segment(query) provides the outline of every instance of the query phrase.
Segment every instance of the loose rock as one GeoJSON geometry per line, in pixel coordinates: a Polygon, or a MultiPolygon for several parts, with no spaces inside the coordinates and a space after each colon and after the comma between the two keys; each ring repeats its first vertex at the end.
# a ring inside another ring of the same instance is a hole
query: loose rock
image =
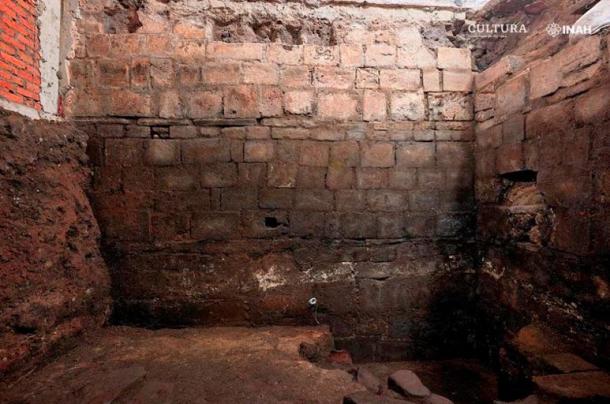
{"type": "Polygon", "coordinates": [[[431,394],[430,390],[424,385],[416,374],[409,370],[399,370],[389,376],[388,383],[389,388],[398,392],[407,397],[426,397],[431,394]]]}

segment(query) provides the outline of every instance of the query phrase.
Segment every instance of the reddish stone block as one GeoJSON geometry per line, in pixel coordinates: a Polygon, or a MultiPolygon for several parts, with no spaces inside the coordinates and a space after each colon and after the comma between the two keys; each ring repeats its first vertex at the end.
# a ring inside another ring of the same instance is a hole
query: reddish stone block
{"type": "Polygon", "coordinates": [[[522,148],[522,144],[518,143],[516,144],[509,144],[503,145],[498,148],[496,160],[496,170],[499,174],[503,174],[518,171],[524,168],[524,161],[522,148]]]}
{"type": "Polygon", "coordinates": [[[375,89],[379,88],[380,84],[380,74],[378,69],[370,68],[361,68],[356,70],[356,88],[375,89]]]}
{"type": "Polygon", "coordinates": [[[473,79],[472,70],[443,70],[443,91],[470,92],[472,91],[473,79]]]}
{"type": "Polygon", "coordinates": [[[176,91],[170,90],[168,91],[164,91],[159,93],[158,101],[159,111],[159,117],[164,118],[180,118],[184,116],[184,107],[180,99],[180,94],[176,91]]]}
{"type": "Polygon", "coordinates": [[[267,165],[264,163],[239,163],[238,166],[238,184],[241,186],[258,187],[262,187],[267,185],[267,165]]]}
{"type": "Polygon", "coordinates": [[[191,234],[195,240],[224,240],[237,237],[240,220],[239,213],[219,212],[198,212],[193,218],[191,234]]]}
{"type": "Polygon", "coordinates": [[[290,233],[292,236],[313,237],[321,237],[324,233],[326,222],[326,215],[322,212],[302,212],[292,211],[289,218],[290,226],[290,233]]]}
{"type": "Polygon", "coordinates": [[[428,189],[433,188],[440,189],[444,187],[444,169],[428,168],[421,168],[417,170],[417,182],[419,187],[428,189]]]}
{"type": "Polygon", "coordinates": [[[298,165],[291,163],[277,162],[269,163],[267,175],[268,179],[268,186],[272,187],[281,188],[294,188],[296,185],[296,180],[298,169],[298,165]]]}
{"type": "Polygon", "coordinates": [[[341,214],[340,219],[340,234],[346,238],[358,239],[369,238],[375,238],[377,234],[377,224],[375,214],[351,212],[341,214]]]}
{"type": "Polygon", "coordinates": [[[422,71],[423,87],[425,92],[436,92],[441,91],[440,76],[440,71],[435,68],[427,68],[422,71]]]}
{"type": "Polygon", "coordinates": [[[216,42],[212,42],[207,44],[207,57],[210,59],[225,59],[248,60],[262,60],[264,52],[264,45],[259,43],[236,43],[216,42]]]}
{"type": "Polygon", "coordinates": [[[429,167],[435,165],[435,147],[434,143],[428,142],[414,142],[408,143],[400,144],[396,153],[397,165],[401,167],[429,167]]]}
{"type": "Polygon", "coordinates": [[[382,121],[386,119],[387,115],[387,108],[386,97],[384,93],[380,91],[365,90],[363,100],[363,120],[368,121],[382,121]]]}
{"type": "Polygon", "coordinates": [[[522,74],[509,80],[504,84],[498,87],[496,94],[496,101],[495,110],[496,116],[503,117],[518,112],[522,112],[526,102],[527,96],[528,74],[522,74]]]}
{"type": "Polygon", "coordinates": [[[472,154],[473,154],[472,146],[470,143],[462,142],[439,142],[436,147],[437,153],[437,161],[440,166],[449,167],[468,167],[472,165],[473,158],[472,154]]]}
{"type": "Polygon", "coordinates": [[[391,190],[369,190],[367,193],[367,204],[369,209],[373,211],[399,211],[406,210],[407,206],[407,195],[405,191],[391,190]]]}
{"type": "Polygon", "coordinates": [[[283,114],[282,101],[282,93],[281,89],[275,86],[266,86],[259,88],[258,102],[258,106],[259,110],[261,116],[265,117],[269,117],[280,116],[283,114]]]}
{"type": "Polygon", "coordinates": [[[201,167],[201,175],[200,180],[202,187],[213,188],[230,187],[236,185],[237,181],[237,165],[234,163],[216,163],[212,164],[208,164],[201,167]]]}
{"type": "Polygon", "coordinates": [[[109,166],[119,165],[123,166],[142,165],[144,149],[144,141],[141,139],[107,139],[105,142],[105,164],[109,166]]]}
{"type": "Polygon", "coordinates": [[[128,74],[128,65],[126,61],[120,60],[99,60],[97,63],[99,82],[100,87],[112,87],[116,88],[121,87],[127,87],[129,83],[128,74]]]}
{"type": "Polygon", "coordinates": [[[259,115],[258,110],[257,95],[254,86],[242,85],[241,86],[227,87],[224,88],[224,116],[230,118],[245,118],[256,117],[259,115]]]}
{"type": "Polygon", "coordinates": [[[297,188],[313,188],[320,189],[325,188],[326,167],[301,166],[298,171],[297,178],[297,188]]]}
{"type": "Polygon", "coordinates": [[[333,46],[304,45],[304,60],[306,65],[339,65],[339,56],[338,47],[333,46]]]}
{"type": "Polygon", "coordinates": [[[360,161],[359,155],[360,156],[359,146],[357,142],[353,141],[345,141],[341,142],[336,142],[331,145],[330,162],[330,166],[335,167],[357,167],[360,161]]]}
{"type": "Polygon", "coordinates": [[[361,161],[362,167],[390,167],[395,164],[394,147],[393,143],[368,143],[362,145],[361,154],[361,161]]]}
{"type": "Polygon", "coordinates": [[[173,63],[171,59],[166,59],[152,58],[150,62],[150,70],[152,86],[155,88],[166,88],[175,86],[175,74],[173,66],[173,63]]]}
{"type": "Polygon", "coordinates": [[[389,171],[389,187],[392,189],[413,189],[416,185],[417,181],[416,170],[411,168],[399,167],[389,171]]]}
{"type": "Polygon", "coordinates": [[[366,191],[356,190],[338,190],[335,195],[336,201],[336,209],[339,211],[363,211],[366,207],[366,191]]]}
{"type": "Polygon", "coordinates": [[[560,87],[562,78],[561,67],[554,59],[550,58],[533,65],[530,69],[530,90],[529,95],[532,100],[551,94],[557,90],[560,87]]]}
{"type": "Polygon", "coordinates": [[[191,191],[198,188],[198,171],[196,167],[188,166],[172,166],[170,167],[162,167],[155,169],[155,185],[156,189],[167,191],[191,191]]]}
{"type": "Polygon", "coordinates": [[[380,44],[372,44],[366,45],[365,50],[365,66],[371,66],[375,67],[384,66],[394,66],[396,63],[396,47],[391,45],[384,44],[378,43],[380,44]]]}
{"type": "Polygon", "coordinates": [[[401,238],[406,236],[407,234],[404,224],[404,219],[403,214],[398,212],[392,213],[377,214],[378,228],[377,234],[379,238],[401,238]]]}
{"type": "Polygon", "coordinates": [[[291,90],[284,92],[284,107],[287,113],[294,114],[300,114],[304,115],[311,114],[313,111],[314,94],[313,91],[307,90],[291,90]]]}
{"type": "Polygon", "coordinates": [[[260,208],[271,209],[288,209],[292,208],[294,199],[295,190],[288,188],[265,188],[260,190],[260,196],[259,194],[260,204],[260,208]]]}
{"type": "Polygon", "coordinates": [[[421,86],[421,73],[419,69],[382,69],[380,72],[380,84],[381,88],[386,88],[396,90],[412,90],[410,91],[418,90],[421,86]]]}
{"type": "Polygon", "coordinates": [[[283,65],[298,65],[302,63],[303,57],[303,47],[296,45],[289,45],[277,43],[272,43],[268,45],[267,52],[267,60],[270,62],[283,65]]]}
{"type": "Polygon", "coordinates": [[[306,66],[289,66],[281,68],[280,77],[280,82],[281,86],[286,87],[307,87],[311,86],[312,82],[312,73],[310,68],[306,66]]]}
{"type": "Polygon", "coordinates": [[[330,166],[328,170],[328,173],[326,177],[326,184],[329,189],[347,189],[352,188],[355,183],[355,173],[353,168],[347,167],[334,167],[330,166]]]}
{"type": "Polygon", "coordinates": [[[106,106],[105,110],[108,115],[123,116],[127,116],[131,117],[135,116],[139,117],[152,116],[152,105],[151,98],[149,95],[137,93],[128,90],[124,90],[119,92],[111,92],[109,97],[106,100],[106,106]]]}
{"type": "Polygon", "coordinates": [[[150,139],[152,140],[147,140],[145,144],[144,161],[151,165],[174,165],[179,163],[180,159],[180,145],[179,141],[166,139],[150,139]]]}
{"type": "Polygon", "coordinates": [[[247,162],[262,162],[269,161],[273,158],[275,149],[273,141],[246,141],[244,147],[244,160],[247,162]]]}
{"type": "Polygon", "coordinates": [[[317,113],[320,118],[325,119],[350,120],[358,118],[358,100],[355,95],[348,93],[327,93],[318,95],[318,109],[317,113]]]}
{"type": "Polygon", "coordinates": [[[328,166],[329,158],[329,147],[327,143],[321,142],[311,142],[304,142],[301,147],[300,154],[300,164],[304,165],[322,167],[328,166]]]}
{"type": "Polygon", "coordinates": [[[423,92],[393,92],[391,96],[390,108],[392,119],[397,120],[406,120],[417,121],[424,120],[426,115],[425,108],[426,104],[423,92]]]}
{"type": "Polygon", "coordinates": [[[456,93],[452,92],[453,93],[432,93],[428,94],[428,104],[430,116],[430,119],[441,121],[470,121],[474,118],[472,98],[470,95],[456,93]]]}
{"type": "Polygon", "coordinates": [[[438,68],[445,69],[472,70],[472,61],[470,49],[462,48],[456,48],[440,47],[437,49],[438,57],[438,68]]]}
{"type": "Polygon", "coordinates": [[[216,85],[229,84],[239,84],[241,81],[241,67],[239,64],[231,63],[226,63],[222,64],[206,64],[202,69],[202,80],[204,84],[216,85]]]}
{"type": "Polygon", "coordinates": [[[340,62],[341,66],[346,66],[350,67],[363,65],[363,50],[361,45],[344,44],[340,44],[339,47],[340,58],[340,62]]]}
{"type": "Polygon", "coordinates": [[[182,141],[182,161],[187,164],[200,163],[227,162],[230,161],[230,144],[228,141],[221,139],[188,139],[182,141]]]}
{"type": "Polygon", "coordinates": [[[184,96],[188,117],[196,119],[199,118],[210,118],[219,116],[222,112],[222,93],[215,91],[198,91],[196,92],[189,93],[184,96]]]}
{"type": "Polygon", "coordinates": [[[233,210],[254,209],[258,208],[258,193],[256,188],[249,187],[247,188],[225,188],[221,190],[221,208],[224,210],[233,210]]]}
{"type": "Polygon", "coordinates": [[[295,209],[299,210],[322,211],[330,211],[334,209],[334,196],[332,191],[321,189],[301,189],[297,191],[295,198],[295,209]]]}
{"type": "Polygon", "coordinates": [[[285,139],[296,140],[305,139],[309,138],[309,133],[310,135],[309,129],[301,128],[293,128],[287,127],[289,128],[272,128],[272,135],[271,133],[273,139],[285,139]]]}
{"type": "Polygon", "coordinates": [[[438,209],[440,202],[439,192],[436,190],[419,189],[411,190],[408,195],[409,201],[409,209],[412,211],[420,211],[429,212],[438,209]]]}
{"type": "Polygon", "coordinates": [[[525,120],[523,114],[515,114],[508,118],[502,125],[502,141],[504,144],[515,143],[519,143],[523,141],[525,137],[525,120]]]}
{"type": "Polygon", "coordinates": [[[352,88],[354,84],[354,70],[350,69],[328,66],[319,66],[314,69],[313,80],[314,86],[321,88],[348,89],[352,88]]]}
{"type": "Polygon", "coordinates": [[[386,188],[388,183],[389,172],[387,169],[379,168],[360,168],[356,170],[357,188],[362,189],[377,189],[386,188]]]}
{"type": "Polygon", "coordinates": [[[274,64],[269,64],[258,63],[254,64],[243,65],[243,77],[244,83],[249,84],[277,85],[279,81],[279,74],[278,67],[274,64]]]}

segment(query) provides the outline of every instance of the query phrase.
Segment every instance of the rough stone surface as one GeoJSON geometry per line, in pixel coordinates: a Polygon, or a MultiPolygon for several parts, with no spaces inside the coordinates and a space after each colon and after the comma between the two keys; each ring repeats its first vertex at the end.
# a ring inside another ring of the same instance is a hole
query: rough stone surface
{"type": "Polygon", "coordinates": [[[409,370],[400,370],[390,375],[388,379],[388,384],[390,388],[402,394],[406,397],[428,397],[431,393],[429,389],[424,385],[416,374],[409,370]]]}

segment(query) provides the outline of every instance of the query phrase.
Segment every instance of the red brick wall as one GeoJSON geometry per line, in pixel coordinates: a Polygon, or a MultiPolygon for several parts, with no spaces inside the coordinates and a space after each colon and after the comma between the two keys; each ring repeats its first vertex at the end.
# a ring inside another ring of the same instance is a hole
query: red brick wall
{"type": "Polygon", "coordinates": [[[37,5],[35,0],[1,0],[0,5],[0,97],[9,101],[37,109],[41,109],[40,100],[40,87],[41,83],[39,67],[39,44],[37,26],[37,5]]]}

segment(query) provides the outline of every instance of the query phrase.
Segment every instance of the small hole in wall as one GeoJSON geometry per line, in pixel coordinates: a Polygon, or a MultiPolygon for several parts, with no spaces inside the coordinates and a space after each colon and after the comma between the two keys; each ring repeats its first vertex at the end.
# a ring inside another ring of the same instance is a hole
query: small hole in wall
{"type": "Polygon", "coordinates": [[[510,181],[515,182],[536,182],[537,178],[537,172],[532,170],[519,170],[521,171],[516,171],[500,175],[501,177],[510,181]]]}
{"type": "Polygon", "coordinates": [[[273,217],[265,217],[264,222],[266,227],[271,228],[277,228],[279,225],[277,218],[273,217]]]}

